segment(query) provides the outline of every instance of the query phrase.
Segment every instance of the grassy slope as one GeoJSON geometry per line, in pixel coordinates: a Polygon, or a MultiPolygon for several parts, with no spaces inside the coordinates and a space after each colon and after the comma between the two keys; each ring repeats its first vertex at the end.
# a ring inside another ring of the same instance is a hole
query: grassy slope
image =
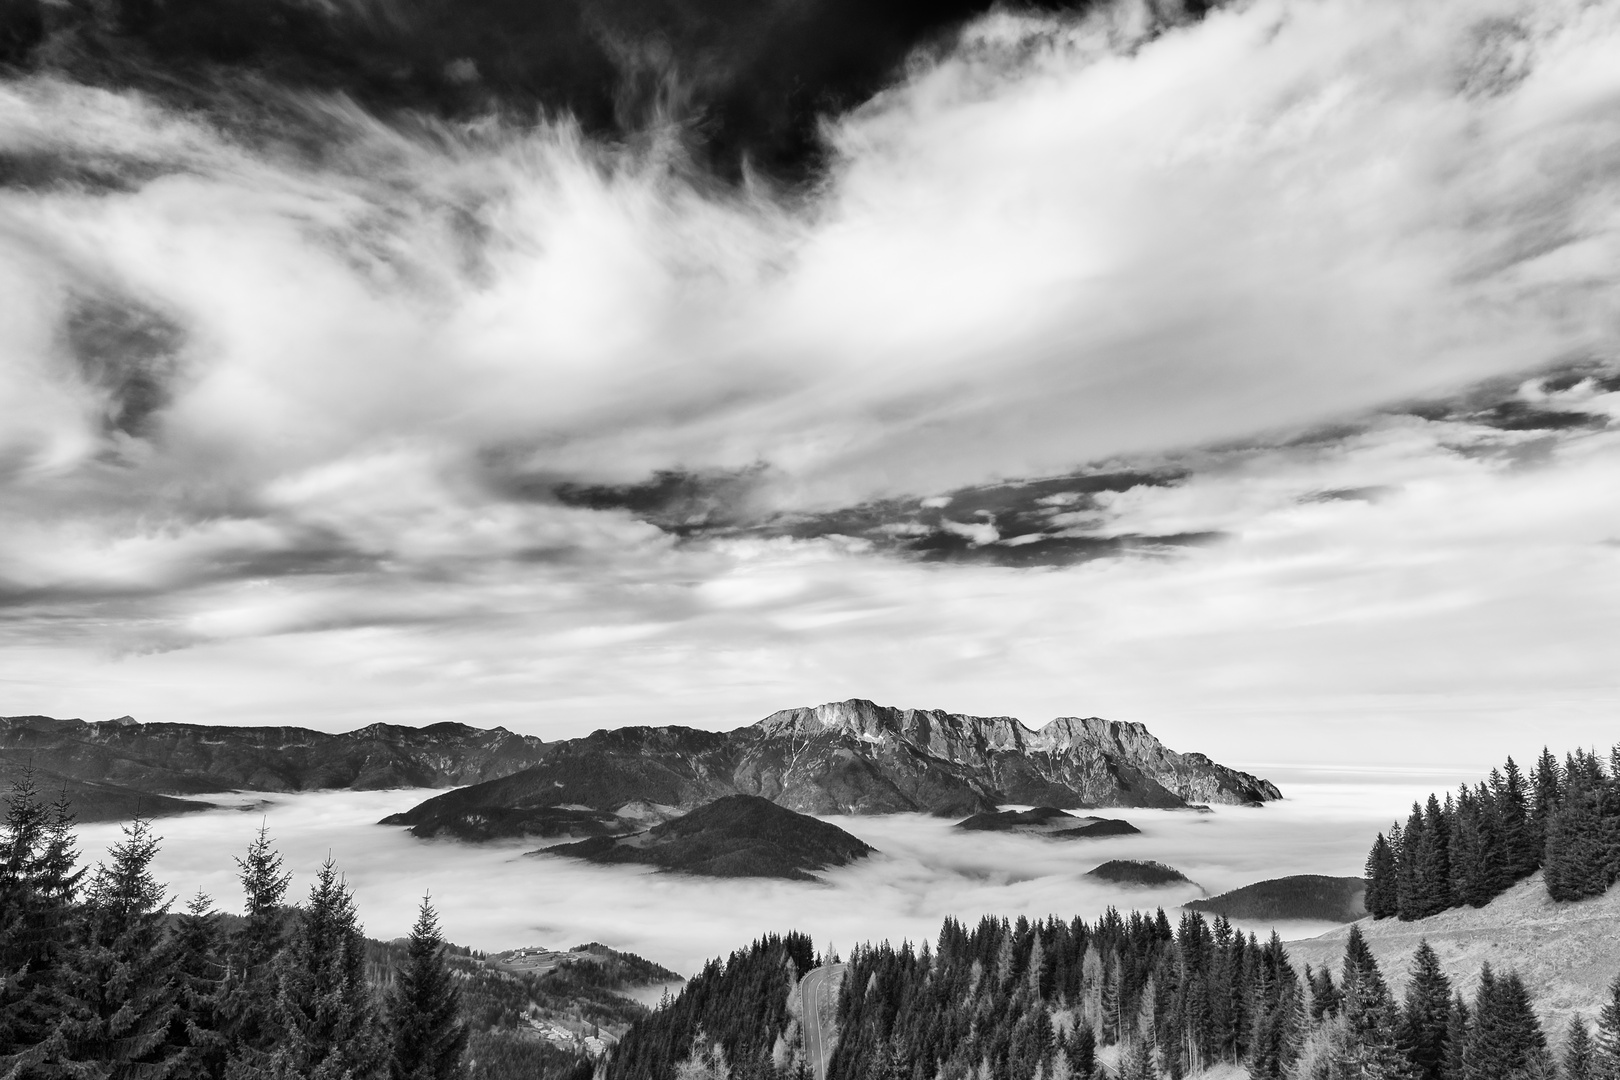
{"type": "MultiPolygon", "coordinates": [[[[1482,962],[1489,961],[1496,970],[1516,969],[1534,994],[1549,1036],[1558,1044],[1571,1012],[1583,1012],[1591,1021],[1605,997],[1608,984],[1620,971],[1620,887],[1611,887],[1606,896],[1573,903],[1556,903],[1547,896],[1540,873],[1518,884],[1485,907],[1453,909],[1427,919],[1410,922],[1364,919],[1357,923],[1398,996],[1403,991],[1410,957],[1421,939],[1428,939],[1455,985],[1471,997],[1482,962]]],[[[1311,939],[1289,942],[1287,948],[1295,966],[1330,964],[1337,976],[1349,926],[1311,939]]]]}

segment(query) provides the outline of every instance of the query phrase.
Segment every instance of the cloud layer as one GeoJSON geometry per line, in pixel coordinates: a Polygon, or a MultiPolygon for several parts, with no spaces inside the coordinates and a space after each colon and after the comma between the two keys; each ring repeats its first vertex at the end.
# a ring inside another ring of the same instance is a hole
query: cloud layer
{"type": "Polygon", "coordinates": [[[1081,711],[1145,720],[1176,746],[1214,751],[1208,724],[1221,720],[1248,758],[1316,719],[1309,755],[1354,752],[1357,719],[1423,733],[1422,756],[1440,758],[1464,716],[1505,740],[1530,707],[1565,738],[1590,739],[1615,702],[1615,384],[1620,4],[1255,0],[1161,34],[1128,2],[1082,19],[991,16],[859,110],[826,121],[835,166],[811,193],[713,185],[691,170],[669,132],[628,148],[592,144],[571,125],[389,128],[342,99],[289,99],[290,122],[318,138],[250,146],[140,98],[39,77],[0,83],[0,140],[14,179],[0,191],[0,583],[10,711],[317,723],[456,718],[558,734],[651,717],[730,726],[784,706],[850,696],[1039,718],[1081,711]],[[1498,386],[1495,416],[1376,409],[1555,364],[1593,377],[1498,386]],[[1174,478],[1086,490],[1079,481],[1008,507],[962,502],[964,488],[1077,470],[1174,478]],[[567,493],[629,491],[659,474],[721,478],[669,512],[567,493]],[[910,537],[947,537],[961,565],[920,566],[910,537]],[[1515,422],[1538,409],[1578,418],[1563,426],[1515,422]]]}
{"type": "MultiPolygon", "coordinates": [[[[1220,808],[1210,815],[1167,811],[1131,811],[1128,818],[1144,830],[1138,837],[1069,842],[1002,834],[956,834],[947,820],[911,815],[831,819],[879,849],[880,854],[825,875],[826,884],[728,878],[724,910],[715,909],[713,880],[523,855],[526,845],[477,845],[413,839],[402,829],[371,824],[380,816],[419,802],[427,791],[278,795],[269,805],[162,819],[156,830],[166,838],[154,870],[183,901],[202,888],[225,910],[238,910],[241,896],[231,857],[241,854],[263,822],[295,875],[291,894],[301,899],[321,862],[331,854],[352,887],[368,934],[386,939],[407,934],[423,892],[430,890],[450,940],[491,951],[536,944],[563,948],[593,940],[639,953],[690,975],[710,956],[723,955],[761,933],[800,929],[845,952],[859,940],[933,940],[944,917],[1082,915],[1092,920],[1108,907],[1168,907],[1201,894],[1197,888],[1138,890],[1088,879],[1085,872],[1111,858],[1145,858],[1171,863],[1214,894],[1284,873],[1358,874],[1369,843],[1425,784],[1446,786],[1447,778],[1413,777],[1405,784],[1387,775],[1352,781],[1342,775],[1289,784],[1290,798],[1263,808],[1220,808]]],[[[93,825],[82,830],[87,861],[100,858],[118,827],[93,825]]],[[[1329,924],[1281,925],[1289,937],[1319,933],[1329,924]]]]}

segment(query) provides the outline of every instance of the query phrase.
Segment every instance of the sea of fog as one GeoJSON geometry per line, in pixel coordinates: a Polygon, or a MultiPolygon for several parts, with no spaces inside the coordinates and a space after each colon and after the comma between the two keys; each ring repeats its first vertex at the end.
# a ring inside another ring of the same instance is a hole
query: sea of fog
{"type": "MultiPolygon", "coordinates": [[[[1419,797],[1465,778],[1432,773],[1254,767],[1283,787],[1286,799],[1260,808],[1218,807],[1209,813],[1131,809],[1099,813],[1130,819],[1142,835],[1073,841],[952,830],[952,820],[911,814],[827,818],[877,848],[877,856],[825,873],[823,883],[701,878],[527,855],[533,841],[473,845],[447,840],[419,841],[400,828],[374,823],[435,793],[420,789],[235,796],[221,810],[161,819],[155,825],[164,842],[155,868],[180,903],[202,889],[224,910],[239,910],[240,894],[234,862],[265,823],[295,877],[290,896],[301,900],[322,860],[333,857],[353,890],[366,932],[387,939],[407,933],[423,893],[430,893],[449,939],[491,951],[527,945],[565,948],[592,940],[638,953],[686,974],[764,932],[798,929],[841,951],[862,940],[933,940],[945,915],[972,922],[984,914],[1094,918],[1109,906],[1173,909],[1184,900],[1287,874],[1359,875],[1370,840],[1419,797]],[[1084,876],[1097,864],[1115,858],[1153,859],[1175,866],[1200,886],[1148,890],[1110,885],[1084,876]]],[[[120,835],[119,825],[89,825],[80,830],[84,858],[93,864],[120,835]]],[[[1295,922],[1276,926],[1285,938],[1313,936],[1332,924],[1295,922]]]]}

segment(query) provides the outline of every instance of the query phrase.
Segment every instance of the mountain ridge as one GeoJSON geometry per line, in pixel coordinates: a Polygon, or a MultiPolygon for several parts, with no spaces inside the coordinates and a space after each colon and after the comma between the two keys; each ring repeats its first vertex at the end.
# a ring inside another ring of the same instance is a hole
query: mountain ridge
{"type": "Polygon", "coordinates": [[[31,767],[41,791],[52,792],[66,787],[80,821],[110,820],[140,812],[151,816],[207,809],[211,804],[192,797],[231,791],[373,790],[394,787],[442,787],[480,782],[527,767],[544,756],[545,741],[498,728],[482,729],[447,721],[418,728],[376,723],[347,732],[333,733],[292,726],[234,726],[135,721],[128,717],[99,722],[36,716],[0,717],[0,776],[13,779],[31,767]]]}
{"type": "Polygon", "coordinates": [[[753,724],[722,733],[675,726],[603,729],[578,739],[549,743],[543,761],[519,772],[437,796],[383,823],[409,826],[420,835],[440,833],[487,839],[493,811],[516,823],[547,808],[573,806],[611,814],[625,806],[653,804],[673,813],[737,794],[755,795],[802,814],[921,812],[944,815],[984,813],[1007,803],[1074,808],[1108,806],[1179,808],[1210,802],[1256,806],[1282,796],[1272,783],[1214,762],[1204,755],[1169,750],[1142,725],[1091,718],[1060,718],[1034,731],[1012,717],[987,717],[881,706],[860,698],[808,708],[781,710],[753,724]]]}

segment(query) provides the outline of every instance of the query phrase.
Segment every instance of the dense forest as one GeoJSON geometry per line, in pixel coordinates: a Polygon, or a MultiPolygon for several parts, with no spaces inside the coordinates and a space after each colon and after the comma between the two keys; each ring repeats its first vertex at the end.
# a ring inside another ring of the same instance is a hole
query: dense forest
{"type": "Polygon", "coordinates": [[[1517,881],[1542,869],[1547,892],[1554,900],[1572,900],[1603,894],[1620,875],[1620,746],[1611,749],[1607,765],[1597,754],[1576,750],[1561,763],[1544,747],[1531,776],[1525,777],[1511,757],[1485,781],[1440,798],[1431,793],[1423,806],[1415,802],[1405,826],[1398,822],[1375,839],[1366,864],[1366,907],[1375,918],[1419,919],[1455,906],[1482,906],[1517,881]]]}
{"type": "MultiPolygon", "coordinates": [[[[1155,916],[1109,910],[1097,923],[984,919],[972,930],[947,919],[935,945],[862,946],[848,959],[836,1006],[838,1041],[827,1067],[829,1080],[1172,1080],[1223,1064],[1245,1068],[1254,1080],[1606,1080],[1620,1076],[1620,975],[1594,1027],[1579,1016],[1553,1041],[1541,1027],[1531,995],[1517,975],[1484,968],[1471,999],[1457,992],[1426,941],[1414,953],[1403,999],[1398,1002],[1358,930],[1352,928],[1340,970],[1295,971],[1279,938],[1263,942],[1190,912],[1173,927],[1161,909],[1155,916]]],[[[707,968],[684,992],[630,1030],[609,1066],[611,1080],[712,1080],[801,1077],[809,1073],[795,1045],[801,1027],[789,1004],[795,981],[812,961],[808,939],[765,939],[707,968]]]]}
{"type": "Polygon", "coordinates": [[[481,955],[445,943],[426,897],[408,941],[383,943],[364,938],[351,893],[330,860],[322,867],[303,904],[286,904],[291,877],[263,830],[238,863],[244,894],[242,916],[220,913],[200,894],[176,914],[151,868],[159,843],[148,822],[136,819],[95,869],[80,867],[73,818],[66,796],[47,806],[27,773],[13,786],[0,835],[0,1079],[65,1078],[407,1080],[588,1080],[596,1065],[580,1048],[548,1043],[527,1020],[563,1016],[580,1028],[623,1026],[647,1011],[612,991],[627,983],[661,981],[674,975],[652,963],[596,945],[582,946],[546,977],[505,971],[481,955]]]}

